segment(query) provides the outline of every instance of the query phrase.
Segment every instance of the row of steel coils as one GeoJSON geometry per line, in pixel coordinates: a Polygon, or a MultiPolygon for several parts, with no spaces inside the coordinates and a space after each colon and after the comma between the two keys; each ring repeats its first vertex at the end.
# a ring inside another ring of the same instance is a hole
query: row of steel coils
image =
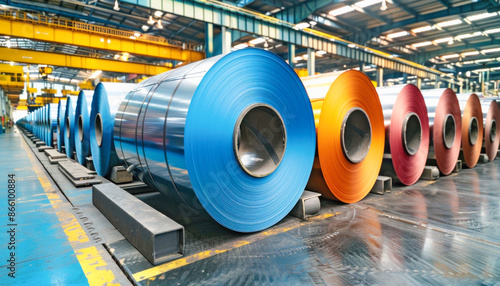
{"type": "Polygon", "coordinates": [[[57,141],[57,148],[71,157],[75,151],[77,161],[84,165],[86,157],[92,156],[97,173],[108,177],[113,166],[123,165],[139,179],[162,193],[179,207],[171,212],[207,215],[225,227],[240,232],[258,231],[276,224],[294,207],[305,188],[319,192],[325,197],[347,203],[357,202],[367,195],[380,174],[391,175],[405,185],[414,184],[420,177],[428,160],[434,158],[441,173],[446,176],[453,171],[462,149],[464,162],[469,168],[475,167],[483,147],[491,161],[497,156],[500,134],[496,134],[496,122],[500,117],[497,98],[481,98],[475,95],[457,95],[450,89],[420,91],[417,87],[410,85],[376,88],[365,74],[358,71],[318,75],[301,79],[281,58],[269,52],[250,48],[192,63],[147,79],[138,84],[99,83],[94,91],[81,91],[78,97],[69,97],[55,105],[48,105],[31,113],[18,123],[51,146],[57,141]]]}

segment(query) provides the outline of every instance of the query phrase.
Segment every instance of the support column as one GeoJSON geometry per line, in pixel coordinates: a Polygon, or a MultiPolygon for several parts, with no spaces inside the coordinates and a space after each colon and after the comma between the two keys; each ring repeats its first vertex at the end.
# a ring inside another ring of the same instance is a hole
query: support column
{"type": "Polygon", "coordinates": [[[295,65],[295,45],[289,43],[288,46],[288,62],[291,68],[293,69],[295,65]]]}
{"type": "Polygon", "coordinates": [[[463,93],[463,88],[464,82],[461,82],[461,85],[459,85],[458,92],[459,93],[463,93]]]}
{"type": "Polygon", "coordinates": [[[376,73],[376,77],[377,87],[382,87],[383,85],[383,69],[381,67],[377,67],[376,73]]]}
{"type": "Polygon", "coordinates": [[[436,76],[435,83],[435,88],[440,88],[440,76],[436,76]]]}
{"type": "Polygon", "coordinates": [[[364,67],[364,63],[360,61],[359,64],[359,71],[360,71],[364,73],[365,71],[364,67]]]}
{"type": "Polygon", "coordinates": [[[227,54],[231,52],[232,42],[231,31],[225,27],[223,25],[221,30],[222,44],[222,54],[227,54]]]}
{"type": "Polygon", "coordinates": [[[206,58],[211,57],[215,55],[214,52],[214,43],[213,24],[211,23],[205,23],[205,48],[206,58]]]}
{"type": "Polygon", "coordinates": [[[404,73],[403,76],[403,84],[407,84],[408,82],[408,74],[404,73]]]}
{"type": "Polygon", "coordinates": [[[313,49],[309,48],[307,50],[308,59],[307,57],[307,63],[308,75],[310,75],[310,76],[315,74],[315,52],[313,49]]]}
{"type": "Polygon", "coordinates": [[[417,88],[421,89],[422,82],[422,78],[421,77],[417,77],[417,81],[416,84],[417,88]]]}
{"type": "Polygon", "coordinates": [[[467,77],[465,80],[466,89],[466,93],[469,93],[470,89],[469,80],[467,77]]]}

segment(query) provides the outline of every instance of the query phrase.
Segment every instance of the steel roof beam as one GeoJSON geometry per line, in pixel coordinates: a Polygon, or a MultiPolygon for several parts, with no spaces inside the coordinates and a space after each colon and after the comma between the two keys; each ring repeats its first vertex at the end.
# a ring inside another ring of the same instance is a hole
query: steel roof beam
{"type": "Polygon", "coordinates": [[[287,8],[275,14],[275,17],[281,20],[296,24],[302,21],[317,10],[325,6],[333,4],[331,0],[314,0],[308,1],[301,2],[293,6],[287,8]]]}
{"type": "Polygon", "coordinates": [[[500,39],[496,39],[494,40],[490,40],[482,42],[452,47],[448,47],[445,49],[436,49],[438,50],[412,55],[406,57],[408,60],[417,62],[418,63],[424,62],[434,57],[446,54],[457,53],[465,50],[472,49],[480,49],[485,46],[492,46],[496,45],[496,46],[500,45],[500,39]]]}
{"type": "Polygon", "coordinates": [[[482,0],[477,2],[449,8],[441,11],[430,13],[423,15],[418,15],[415,17],[411,18],[385,25],[370,29],[369,32],[372,36],[372,37],[380,35],[385,32],[393,29],[405,26],[416,23],[423,22],[439,18],[463,14],[478,11],[483,11],[489,8],[494,7],[488,0],[482,0]]]}
{"type": "MultiPolygon", "coordinates": [[[[349,43],[337,37],[311,29],[298,29],[293,24],[255,12],[240,9],[232,5],[210,0],[203,1],[183,0],[148,1],[148,8],[160,10],[172,14],[205,22],[223,26],[229,29],[233,29],[274,39],[280,41],[327,52],[382,67],[416,75],[421,77],[434,78],[441,72],[399,58],[395,58],[388,54],[361,46],[348,47],[349,43]]],[[[120,0],[121,4],[127,2],[136,5],[144,5],[144,1],[134,0],[120,0]]]]}

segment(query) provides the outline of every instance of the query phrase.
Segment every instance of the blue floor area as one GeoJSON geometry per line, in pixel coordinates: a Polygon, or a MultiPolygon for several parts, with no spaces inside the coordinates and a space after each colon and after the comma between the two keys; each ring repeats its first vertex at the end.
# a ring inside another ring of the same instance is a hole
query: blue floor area
{"type": "Polygon", "coordinates": [[[0,185],[1,192],[0,203],[3,207],[0,213],[0,285],[82,285],[87,284],[87,279],[64,230],[57,212],[71,211],[72,206],[67,202],[62,202],[56,210],[47,196],[28,156],[29,149],[20,134],[12,130],[0,136],[0,185]],[[8,174],[14,174],[16,200],[14,221],[9,221],[8,208],[8,174]],[[8,231],[15,229],[15,244],[8,245],[11,239],[8,231]],[[10,256],[14,253],[15,263],[15,269],[8,267],[10,256]]]}

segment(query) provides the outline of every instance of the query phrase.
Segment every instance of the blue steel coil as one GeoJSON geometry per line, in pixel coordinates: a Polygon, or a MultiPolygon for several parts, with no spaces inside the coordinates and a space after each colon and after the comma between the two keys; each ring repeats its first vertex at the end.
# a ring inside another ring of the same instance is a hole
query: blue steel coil
{"type": "Polygon", "coordinates": [[[113,166],[121,164],[116,152],[113,140],[113,129],[115,117],[118,108],[128,92],[134,88],[136,84],[118,83],[99,83],[96,87],[92,99],[90,118],[90,142],[91,152],[93,159],[94,166],[98,174],[102,176],[108,176],[113,166]]]}
{"type": "Polygon", "coordinates": [[[64,145],[64,136],[65,126],[64,124],[65,120],[66,100],[64,99],[65,100],[60,100],[58,104],[57,127],[57,148],[59,152],[62,152],[62,148],[64,145]]]}
{"type": "Polygon", "coordinates": [[[280,58],[272,53],[256,49],[245,49],[222,56],[218,56],[177,68],[144,81],[128,94],[119,109],[114,125],[115,145],[119,156],[138,178],[178,203],[180,208],[171,212],[207,214],[225,227],[238,232],[254,232],[270,227],[278,222],[289,213],[300,197],[308,180],[314,158],[316,138],[312,107],[304,87],[295,72],[280,58]]]}
{"type": "Polygon", "coordinates": [[[77,100],[77,96],[68,96],[66,102],[66,106],[64,118],[64,129],[65,127],[64,136],[64,140],[65,152],[68,157],[73,159],[73,153],[75,150],[75,111],[77,100]]]}
{"type": "Polygon", "coordinates": [[[85,165],[86,157],[91,156],[90,143],[90,120],[89,122],[93,93],[95,93],[91,90],[81,90],[78,96],[75,112],[75,148],[77,160],[80,164],[85,165]]]}
{"type": "Polygon", "coordinates": [[[54,145],[54,132],[56,131],[57,127],[57,122],[58,104],[54,104],[52,103],[47,105],[48,109],[48,129],[47,133],[48,139],[47,145],[51,147],[55,146],[54,145]]]}

